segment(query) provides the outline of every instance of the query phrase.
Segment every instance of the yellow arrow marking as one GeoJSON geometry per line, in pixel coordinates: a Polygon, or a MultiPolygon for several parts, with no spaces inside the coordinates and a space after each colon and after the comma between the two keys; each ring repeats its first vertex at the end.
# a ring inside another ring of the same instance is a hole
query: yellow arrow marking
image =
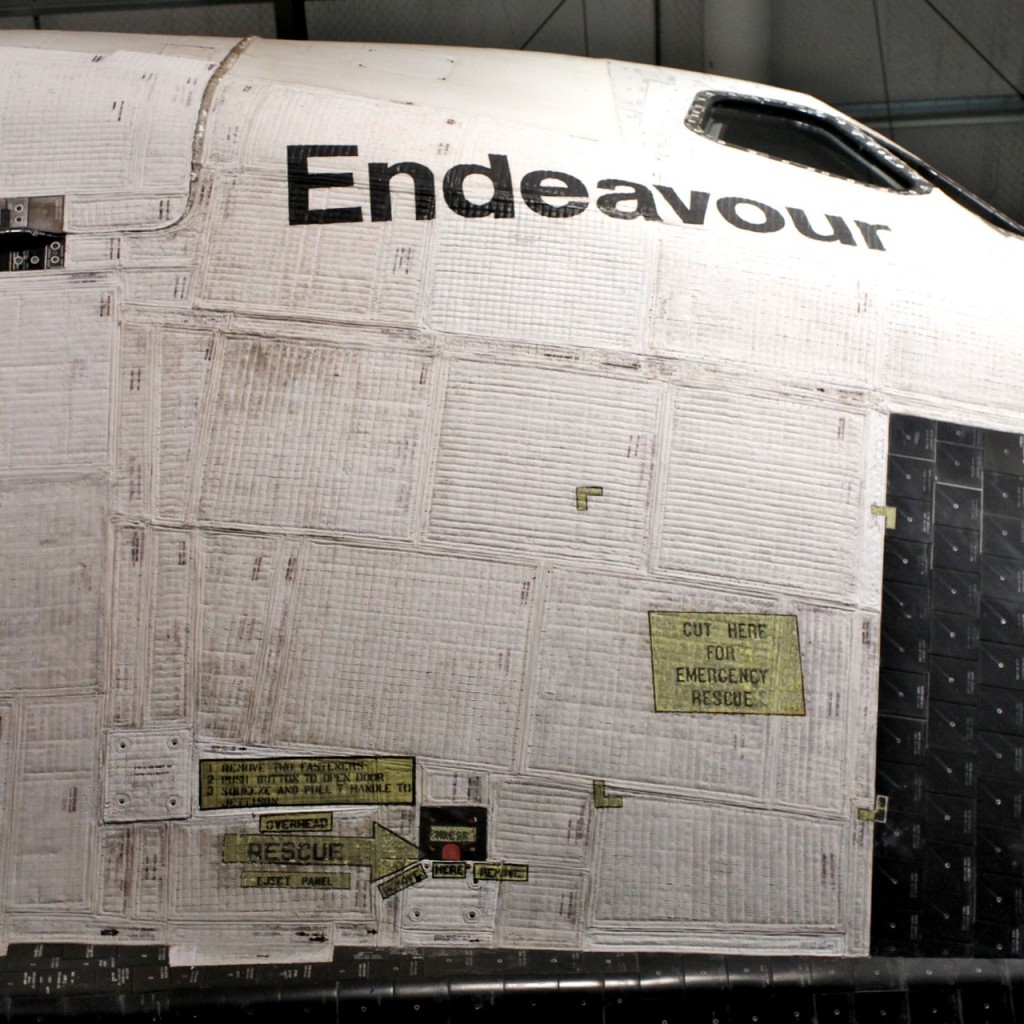
{"type": "Polygon", "coordinates": [[[371,882],[404,868],[420,859],[418,847],[381,825],[374,823],[372,838],[354,837],[312,836],[279,837],[274,835],[256,835],[230,834],[224,836],[222,854],[224,863],[237,863],[271,865],[346,866],[367,866],[371,868],[371,882]]]}

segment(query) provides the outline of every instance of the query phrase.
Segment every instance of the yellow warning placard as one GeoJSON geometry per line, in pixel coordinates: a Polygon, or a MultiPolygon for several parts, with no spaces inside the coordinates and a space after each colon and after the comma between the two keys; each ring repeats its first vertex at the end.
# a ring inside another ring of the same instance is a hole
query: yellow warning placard
{"type": "Polygon", "coordinates": [[[215,759],[201,760],[199,766],[200,810],[275,806],[354,804],[413,804],[415,800],[415,759],[411,757],[341,757],[337,758],[215,759]]]}
{"type": "Polygon", "coordinates": [[[351,888],[351,875],[346,872],[327,872],[319,873],[291,871],[265,872],[243,871],[241,875],[241,888],[325,889],[336,890],[347,890],[351,888]]]}
{"type": "Polygon", "coordinates": [[[805,705],[797,619],[796,615],[702,612],[650,611],[649,621],[655,704],[657,712],[805,715],[805,705]]]}
{"type": "Polygon", "coordinates": [[[328,832],[333,831],[333,812],[314,812],[312,813],[273,814],[261,815],[259,821],[259,829],[261,833],[328,832]]]}

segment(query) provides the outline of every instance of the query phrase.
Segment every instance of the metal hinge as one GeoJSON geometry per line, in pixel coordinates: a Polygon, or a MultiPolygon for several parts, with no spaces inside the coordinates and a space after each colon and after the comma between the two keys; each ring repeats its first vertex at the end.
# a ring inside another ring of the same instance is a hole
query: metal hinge
{"type": "Polygon", "coordinates": [[[66,241],[64,226],[64,196],[38,196],[0,198],[0,272],[9,271],[59,269],[64,266],[66,241]]]}

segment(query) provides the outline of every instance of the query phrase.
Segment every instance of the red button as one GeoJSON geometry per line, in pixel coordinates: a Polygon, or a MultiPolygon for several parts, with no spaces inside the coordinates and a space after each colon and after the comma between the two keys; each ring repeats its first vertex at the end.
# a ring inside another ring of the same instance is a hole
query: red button
{"type": "Polygon", "coordinates": [[[442,860],[449,861],[457,861],[461,860],[461,850],[459,844],[455,843],[445,843],[442,849],[442,860]]]}

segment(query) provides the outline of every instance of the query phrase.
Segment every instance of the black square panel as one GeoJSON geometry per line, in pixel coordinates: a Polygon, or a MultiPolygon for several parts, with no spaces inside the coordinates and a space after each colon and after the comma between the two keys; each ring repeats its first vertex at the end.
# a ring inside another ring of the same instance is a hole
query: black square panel
{"type": "Polygon", "coordinates": [[[927,712],[928,690],[928,676],[924,674],[882,670],[880,674],[879,691],[879,709],[880,713],[905,717],[924,718],[927,712]]]}
{"type": "Polygon", "coordinates": [[[904,540],[891,535],[886,538],[884,561],[884,577],[886,581],[900,582],[923,586],[928,586],[931,563],[931,544],[904,540]]]}
{"type": "Polygon", "coordinates": [[[902,497],[920,501],[931,501],[935,475],[934,463],[920,459],[896,456],[890,456],[887,484],[888,504],[897,505],[902,497]]]}
{"type": "Polygon", "coordinates": [[[986,776],[978,781],[976,804],[979,824],[999,828],[1013,828],[1024,825],[1024,790],[1015,782],[990,778],[986,776]]]}
{"type": "Polygon", "coordinates": [[[982,686],[978,692],[977,715],[977,728],[990,732],[1024,736],[1024,688],[1008,689],[982,686]]]}
{"type": "Polygon", "coordinates": [[[931,590],[932,606],[938,611],[946,611],[964,615],[977,616],[981,597],[980,577],[976,574],[959,572],[954,570],[936,568],[933,573],[931,590]]]}
{"type": "Polygon", "coordinates": [[[920,765],[924,763],[926,744],[926,723],[920,719],[881,715],[878,721],[877,751],[880,760],[892,762],[920,765]]]}
{"type": "Polygon", "coordinates": [[[937,437],[939,441],[965,445],[977,448],[983,447],[983,431],[979,428],[956,424],[941,422],[937,424],[937,437]]]}
{"type": "Polygon", "coordinates": [[[927,741],[929,748],[960,752],[974,751],[975,741],[975,707],[967,704],[930,701],[928,708],[928,734],[927,741]]]}
{"type": "Polygon", "coordinates": [[[946,484],[937,484],[935,490],[934,518],[936,523],[961,528],[980,530],[982,511],[980,491],[946,484]]]}
{"type": "Polygon", "coordinates": [[[978,655],[979,635],[979,625],[976,617],[945,612],[934,612],[931,622],[931,651],[937,655],[965,659],[973,659],[978,655]]]}
{"type": "Polygon", "coordinates": [[[933,563],[935,567],[967,572],[975,572],[979,570],[981,547],[981,535],[975,531],[936,524],[934,531],[933,554],[933,563]]]}
{"type": "Polygon", "coordinates": [[[925,753],[926,785],[930,792],[966,796],[974,796],[976,790],[979,758],[977,754],[938,749],[929,747],[925,753]]]}
{"type": "Polygon", "coordinates": [[[982,685],[1011,688],[1024,683],[1024,649],[1016,647],[990,643],[983,640],[980,645],[979,658],[979,680],[982,685]]]}
{"type": "Polygon", "coordinates": [[[929,688],[930,698],[947,702],[955,702],[973,704],[979,679],[979,662],[975,659],[964,659],[933,656],[929,662],[929,688]]]}
{"type": "Polygon", "coordinates": [[[930,419],[908,416],[893,416],[890,421],[889,440],[889,449],[892,454],[930,460],[934,458],[937,440],[938,424],[930,419]]]}
{"type": "Polygon", "coordinates": [[[1008,473],[1016,475],[1024,475],[1024,436],[985,430],[983,440],[984,462],[984,472],[1008,473]]]}
{"type": "Polygon", "coordinates": [[[989,473],[985,475],[983,492],[985,513],[1000,516],[1020,519],[1024,512],[1024,476],[1004,474],[989,473]]]}
{"type": "Polygon", "coordinates": [[[933,793],[928,796],[926,803],[926,841],[938,841],[973,847],[977,825],[977,811],[975,798],[933,793]]]}
{"type": "Polygon", "coordinates": [[[936,462],[936,480],[941,483],[977,489],[982,487],[982,454],[980,450],[964,446],[941,442],[937,445],[936,462]]]}
{"type": "Polygon", "coordinates": [[[983,518],[982,533],[982,543],[986,554],[1020,561],[1024,560],[1024,521],[1006,517],[985,514],[983,518]]]}
{"type": "Polygon", "coordinates": [[[987,778],[996,780],[1024,782],[1024,737],[997,734],[978,730],[976,734],[976,746],[979,771],[987,778]]]}
{"type": "Polygon", "coordinates": [[[981,560],[981,584],[982,594],[987,598],[1008,601],[1024,601],[1024,563],[983,553],[981,560]]]}
{"type": "Polygon", "coordinates": [[[931,501],[919,501],[907,498],[901,498],[896,506],[896,526],[893,534],[898,538],[929,544],[931,540],[934,515],[931,501]]]}

